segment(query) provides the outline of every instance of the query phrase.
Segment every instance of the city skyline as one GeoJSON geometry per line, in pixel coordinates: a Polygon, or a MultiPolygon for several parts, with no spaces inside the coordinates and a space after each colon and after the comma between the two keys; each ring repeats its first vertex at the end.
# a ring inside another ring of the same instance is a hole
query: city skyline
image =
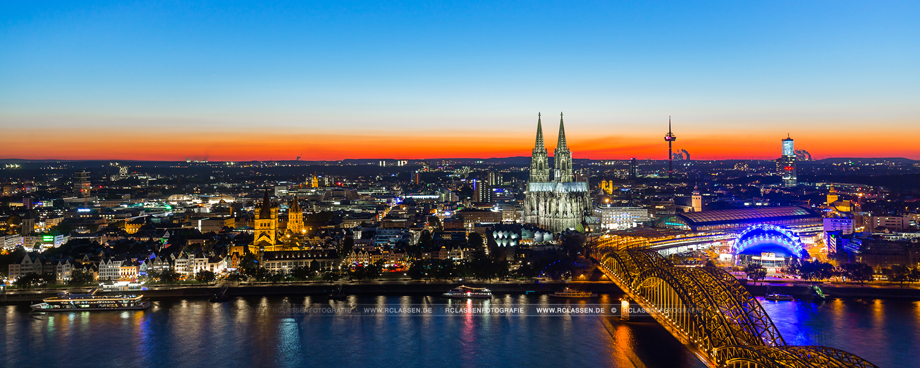
{"type": "MultiPolygon", "coordinates": [[[[262,5],[242,2],[222,7],[204,5],[4,4],[0,23],[0,127],[0,158],[159,160],[207,159],[217,161],[378,159],[526,157],[533,145],[529,135],[540,111],[545,118],[565,111],[569,145],[577,159],[668,159],[661,137],[672,114],[676,150],[685,149],[696,159],[776,159],[787,133],[815,157],[901,157],[920,159],[920,151],[911,137],[920,132],[920,93],[914,87],[920,79],[920,27],[910,19],[918,4],[794,3],[696,5],[610,4],[572,7],[561,4],[383,5],[375,3],[262,5]]],[[[547,135],[548,150],[554,150],[555,135],[547,135]]]]}

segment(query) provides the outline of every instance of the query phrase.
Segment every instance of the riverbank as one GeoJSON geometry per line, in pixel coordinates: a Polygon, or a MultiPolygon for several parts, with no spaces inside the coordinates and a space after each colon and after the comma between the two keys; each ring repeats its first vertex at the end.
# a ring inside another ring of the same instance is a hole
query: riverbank
{"type": "MultiPolygon", "coordinates": [[[[892,286],[866,285],[833,285],[817,284],[829,298],[860,298],[883,299],[897,299],[920,300],[920,289],[915,288],[892,286]]],[[[749,282],[745,286],[750,293],[756,296],[765,296],[768,286],[771,292],[791,295],[800,298],[806,298],[811,297],[812,292],[811,290],[812,284],[803,284],[753,283],[749,282]]]]}
{"type": "MultiPolygon", "coordinates": [[[[462,285],[488,288],[495,294],[543,294],[563,290],[566,286],[577,285],[577,289],[600,293],[622,293],[614,284],[607,282],[542,282],[538,283],[517,281],[484,283],[474,282],[385,281],[381,282],[292,283],[260,284],[250,284],[234,285],[228,289],[227,296],[231,297],[242,296],[326,296],[341,286],[347,295],[439,295],[454,287],[462,285]]],[[[209,298],[219,291],[223,285],[210,285],[206,286],[153,286],[138,290],[123,290],[101,291],[104,294],[139,293],[152,300],[172,298],[209,298]]],[[[58,294],[65,289],[10,291],[0,294],[0,304],[32,303],[58,294]]],[[[91,288],[78,288],[65,290],[74,293],[87,293],[91,288]]]]}
{"type": "MultiPolygon", "coordinates": [[[[595,282],[531,282],[509,281],[486,283],[474,282],[398,281],[368,281],[363,282],[335,282],[331,283],[309,282],[249,284],[233,285],[228,291],[229,297],[242,296],[248,297],[271,296],[326,296],[341,285],[347,295],[439,295],[454,287],[461,285],[489,288],[494,294],[545,294],[562,290],[567,286],[575,285],[576,289],[598,293],[621,294],[621,290],[612,283],[603,281],[595,282]]],[[[920,300],[920,288],[903,288],[895,286],[863,285],[819,285],[830,298],[860,298],[920,300]]],[[[166,286],[155,285],[139,290],[102,290],[102,294],[139,293],[152,300],[179,298],[209,298],[219,291],[223,285],[172,285],[166,286]]],[[[33,303],[65,291],[73,293],[88,293],[92,288],[81,288],[63,289],[53,288],[33,290],[10,290],[0,293],[0,304],[33,303]]],[[[811,298],[811,284],[753,283],[749,281],[744,287],[754,296],[765,296],[768,284],[771,291],[776,293],[792,295],[798,298],[811,298]]]]}

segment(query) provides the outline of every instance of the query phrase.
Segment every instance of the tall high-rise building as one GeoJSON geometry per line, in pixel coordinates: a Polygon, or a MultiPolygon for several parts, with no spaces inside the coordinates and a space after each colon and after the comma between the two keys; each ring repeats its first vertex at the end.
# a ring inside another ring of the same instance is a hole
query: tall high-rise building
{"type": "Polygon", "coordinates": [[[637,159],[633,157],[630,161],[629,166],[629,177],[633,179],[634,179],[638,177],[638,166],[637,159]]]}
{"type": "Polygon", "coordinates": [[[492,191],[491,186],[488,180],[476,179],[474,182],[474,202],[479,203],[492,203],[492,191]]]}
{"type": "Polygon", "coordinates": [[[669,129],[667,134],[663,139],[668,142],[668,178],[671,178],[673,176],[672,157],[672,143],[676,140],[676,136],[672,134],[671,129],[671,118],[669,115],[669,129]]]}
{"type": "Polygon", "coordinates": [[[785,187],[795,187],[797,184],[797,173],[796,175],[797,161],[794,146],[794,142],[788,134],[787,138],[782,140],[782,155],[777,161],[777,167],[782,177],[782,182],[785,187]]]}
{"type": "Polygon", "coordinates": [[[488,181],[490,186],[494,187],[498,187],[502,185],[503,183],[503,178],[501,172],[489,171],[488,174],[488,181]]]}
{"type": "Polygon", "coordinates": [[[572,157],[566,143],[563,119],[560,113],[560,123],[559,136],[554,158],[554,175],[551,182],[542,132],[542,125],[538,114],[538,123],[536,145],[533,151],[529,180],[525,197],[523,218],[523,222],[540,226],[553,232],[559,232],[576,227],[583,222],[586,212],[592,210],[591,200],[587,182],[574,181],[572,165],[572,157]]]}
{"type": "Polygon", "coordinates": [[[84,198],[84,206],[86,206],[88,199],[90,195],[91,187],[89,176],[89,173],[85,171],[80,172],[76,173],[74,181],[73,191],[75,196],[84,198]]]}

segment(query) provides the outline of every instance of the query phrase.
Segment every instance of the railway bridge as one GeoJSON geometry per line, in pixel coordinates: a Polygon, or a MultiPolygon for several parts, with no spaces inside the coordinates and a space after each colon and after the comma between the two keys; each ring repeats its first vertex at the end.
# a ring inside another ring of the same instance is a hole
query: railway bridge
{"type": "Polygon", "coordinates": [[[677,338],[703,358],[712,367],[877,367],[871,363],[851,353],[825,346],[798,346],[788,345],[760,304],[734,276],[719,268],[695,267],[691,268],[677,267],[657,252],[638,250],[598,250],[597,255],[601,270],[633,300],[677,338]]]}

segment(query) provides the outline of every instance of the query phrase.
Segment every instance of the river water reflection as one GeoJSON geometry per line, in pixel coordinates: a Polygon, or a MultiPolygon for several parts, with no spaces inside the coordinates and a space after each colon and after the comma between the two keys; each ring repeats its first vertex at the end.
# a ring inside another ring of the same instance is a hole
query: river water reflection
{"type": "MultiPolygon", "coordinates": [[[[0,365],[8,367],[108,367],[379,366],[421,367],[444,366],[478,367],[487,366],[699,367],[705,366],[650,318],[636,316],[627,324],[610,315],[543,315],[504,313],[483,314],[473,313],[431,314],[400,313],[400,309],[484,306],[495,308],[535,307],[565,304],[571,306],[618,305],[619,295],[607,295],[588,301],[550,299],[546,296],[500,295],[490,301],[464,301],[422,296],[352,296],[344,301],[331,301],[324,298],[239,298],[223,304],[198,299],[158,301],[147,311],[31,314],[27,306],[3,306],[0,365]],[[323,314],[306,311],[304,307],[314,308],[363,307],[390,308],[394,313],[323,314]]],[[[834,300],[819,306],[796,302],[778,303],[762,302],[788,342],[796,344],[822,344],[848,350],[884,367],[917,367],[910,351],[918,351],[918,320],[920,305],[916,302],[834,300]]]]}

